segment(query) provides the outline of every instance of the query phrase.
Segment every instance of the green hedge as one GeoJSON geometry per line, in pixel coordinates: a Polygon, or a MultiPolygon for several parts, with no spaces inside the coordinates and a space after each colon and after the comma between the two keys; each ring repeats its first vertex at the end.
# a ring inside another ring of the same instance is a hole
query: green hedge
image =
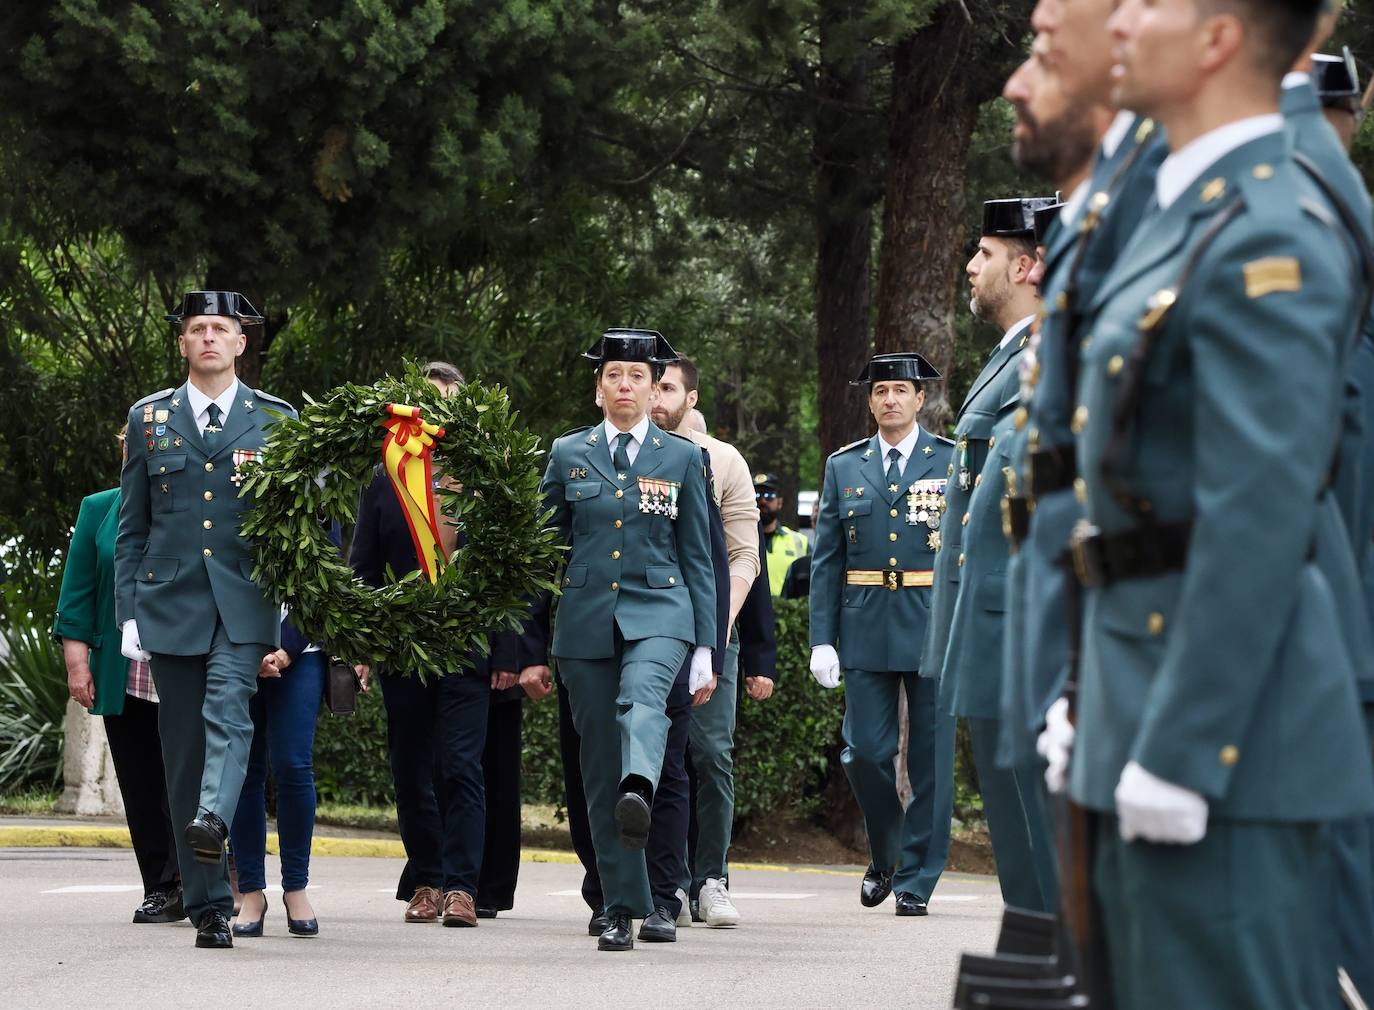
{"type": "MultiPolygon", "coordinates": [[[[809,641],[806,601],[775,601],[780,686],[771,699],[761,703],[745,698],[740,707],[735,756],[736,817],[739,822],[780,812],[803,817],[814,814],[828,776],[842,775],[836,759],[843,712],[843,691],[821,691],[808,673],[809,641]]],[[[358,714],[348,718],[320,717],[315,754],[316,779],[321,801],[337,803],[388,804],[393,794],[385,743],[385,717],[378,690],[360,698],[358,714]]],[[[563,805],[563,781],[558,749],[558,707],[553,695],[539,703],[524,703],[523,796],[528,803],[563,805]]],[[[956,812],[962,819],[976,814],[980,808],[965,745],[960,747],[956,812]]]]}

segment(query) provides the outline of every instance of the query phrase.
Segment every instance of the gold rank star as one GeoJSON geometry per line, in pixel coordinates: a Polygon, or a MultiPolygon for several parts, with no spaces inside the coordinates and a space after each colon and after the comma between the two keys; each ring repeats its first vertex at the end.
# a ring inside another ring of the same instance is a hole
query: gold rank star
{"type": "Polygon", "coordinates": [[[941,548],[941,536],[939,531],[932,531],[927,538],[927,546],[933,551],[938,552],[941,548]]]}
{"type": "Polygon", "coordinates": [[[894,494],[899,491],[899,485],[895,484],[890,484],[888,487],[888,491],[890,494],[894,494]]]}
{"type": "Polygon", "coordinates": [[[922,450],[925,455],[930,455],[934,453],[932,447],[927,445],[928,446],[924,446],[922,450]]]}
{"type": "Polygon", "coordinates": [[[621,481],[626,480],[628,475],[624,473],[617,473],[617,479],[621,481]]]}

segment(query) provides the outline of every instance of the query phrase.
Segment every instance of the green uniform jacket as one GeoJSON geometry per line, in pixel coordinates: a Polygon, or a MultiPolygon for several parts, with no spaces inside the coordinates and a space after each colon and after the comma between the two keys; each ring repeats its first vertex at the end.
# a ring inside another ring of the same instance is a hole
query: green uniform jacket
{"type": "Polygon", "coordinates": [[[85,642],[90,648],[89,662],[95,686],[95,704],[91,711],[92,715],[117,715],[122,713],[130,661],[121,654],[121,634],[115,619],[114,589],[115,579],[114,557],[118,523],[120,491],[114,488],[88,496],[82,501],[65,563],[60,596],[53,627],[53,638],[85,642]]]}
{"type": "Polygon", "coordinates": [[[1293,162],[1281,131],[1245,143],[1208,168],[1173,205],[1143,224],[1088,308],[1075,424],[1087,519],[1106,534],[1138,529],[1142,521],[1193,524],[1184,569],[1086,590],[1078,725],[1070,789],[1081,805],[1113,811],[1113,792],[1127,761],[1208,798],[1214,818],[1318,822],[1374,812],[1374,788],[1348,653],[1333,610],[1332,587],[1311,553],[1320,548],[1329,461],[1312,446],[1334,444],[1342,409],[1343,357],[1357,310],[1351,256],[1339,226],[1293,162]],[[1115,465],[1107,469],[1113,414],[1136,369],[1131,358],[1147,331],[1155,342],[1139,372],[1141,394],[1115,465]],[[1125,493],[1147,502],[1148,521],[1122,504],[1125,493]],[[1155,294],[1176,287],[1178,300],[1165,312],[1155,294]]]}
{"type": "Polygon", "coordinates": [[[143,649],[156,654],[192,656],[208,653],[217,622],[222,622],[230,641],[236,644],[260,643],[274,646],[279,642],[281,611],[251,579],[253,560],[248,542],[240,534],[240,517],[250,503],[238,495],[236,452],[260,452],[276,412],[294,417],[294,409],[283,401],[239,383],[214,452],[207,453],[187,398],[186,385],[142,399],[130,409],[127,434],[128,458],[121,475],[122,498],[115,558],[117,623],[135,618],[143,649]]]}
{"type": "Polygon", "coordinates": [[[890,589],[883,585],[849,585],[846,580],[847,571],[930,571],[944,526],[944,490],[952,443],[922,429],[899,485],[894,489],[887,483],[878,434],[838,450],[827,459],[811,563],[810,645],[837,645],[842,668],[870,671],[908,672],[918,670],[930,612],[930,584],[890,589]]]}
{"type": "Polygon", "coordinates": [[[960,527],[962,566],[955,562],[954,579],[937,585],[936,592],[956,592],[942,661],[940,704],[943,710],[959,716],[995,720],[1000,714],[1007,565],[1010,550],[1002,529],[1001,504],[1008,487],[1003,471],[1010,466],[1009,445],[1011,419],[1020,402],[1019,360],[1030,330],[1029,323],[993,355],[983,373],[998,369],[986,382],[976,382],[962,411],[969,418],[956,425],[955,469],[960,458],[958,429],[965,426],[970,448],[980,444],[982,458],[973,490],[957,520],[950,510],[950,527],[960,527]]]}
{"type": "Polygon", "coordinates": [[[554,441],[541,489],[554,513],[552,521],[571,548],[561,585],[552,651],[555,656],[572,659],[605,659],[615,655],[614,627],[628,642],[663,636],[714,649],[716,642],[716,599],[706,487],[702,450],[690,440],[664,432],[650,421],[644,443],[628,472],[616,472],[601,424],[571,432],[554,441]],[[676,518],[668,514],[670,501],[675,502],[676,518]]]}
{"type": "MultiPolygon", "coordinates": [[[[988,479],[987,463],[997,442],[991,431],[1001,417],[1016,406],[1022,383],[1016,368],[1030,327],[1026,325],[991,353],[966,395],[954,424],[954,460],[948,468],[949,481],[945,488],[945,516],[949,520],[940,534],[940,553],[936,559],[936,576],[930,609],[930,627],[921,661],[921,675],[940,678],[940,709],[951,713],[960,673],[991,660],[1002,666],[1002,635],[997,634],[995,652],[991,642],[974,643],[967,639],[958,647],[981,653],[963,665],[951,650],[951,633],[967,561],[966,540],[974,489],[988,479]],[[949,661],[957,668],[949,672],[949,661]]],[[[978,601],[1000,615],[1006,608],[1006,596],[999,578],[995,598],[981,595],[978,601]]],[[[959,715],[997,716],[995,705],[984,712],[955,712],[959,715]]],[[[1002,519],[998,513],[995,529],[1002,538],[1002,519]]],[[[999,669],[991,674],[998,684],[1003,682],[999,669]]],[[[980,585],[973,585],[971,591],[982,592],[980,585]]],[[[977,676],[989,676],[986,668],[977,676]]],[[[999,553],[1006,558],[1006,546],[999,553]]],[[[992,507],[999,507],[995,496],[992,507]]]]}

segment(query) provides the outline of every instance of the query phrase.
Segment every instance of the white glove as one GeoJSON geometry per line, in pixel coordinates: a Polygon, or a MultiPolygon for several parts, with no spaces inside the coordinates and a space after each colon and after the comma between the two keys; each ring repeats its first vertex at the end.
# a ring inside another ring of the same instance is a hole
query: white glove
{"type": "Polygon", "coordinates": [[[151,655],[142,648],[136,624],[132,618],[123,623],[121,627],[122,635],[121,653],[128,659],[147,663],[151,659],[151,655]]]}
{"type": "Polygon", "coordinates": [[[1060,794],[1065,790],[1067,771],[1075,737],[1075,728],[1069,718],[1069,700],[1061,697],[1052,704],[1046,715],[1046,726],[1037,739],[1037,751],[1047,762],[1045,778],[1048,789],[1053,794],[1060,794]]]}
{"type": "Polygon", "coordinates": [[[694,694],[709,685],[714,675],[711,662],[712,656],[712,649],[708,646],[696,646],[692,656],[689,673],[689,691],[694,694]]]}
{"type": "Polygon", "coordinates": [[[812,648],[810,663],[810,670],[817,683],[822,687],[828,689],[833,689],[839,686],[841,677],[839,657],[834,647],[830,645],[817,645],[812,648]]]}
{"type": "Polygon", "coordinates": [[[1130,841],[1138,838],[1152,843],[1190,845],[1200,841],[1205,836],[1209,809],[1205,798],[1194,791],[1175,785],[1157,777],[1132,760],[1125,767],[1114,793],[1119,820],[1119,830],[1123,840],[1130,841]]]}

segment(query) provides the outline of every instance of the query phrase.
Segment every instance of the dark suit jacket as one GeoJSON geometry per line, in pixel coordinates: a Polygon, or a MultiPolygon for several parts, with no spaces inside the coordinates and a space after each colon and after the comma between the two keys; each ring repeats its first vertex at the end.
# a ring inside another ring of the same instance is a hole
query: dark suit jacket
{"type": "MultiPolygon", "coordinates": [[[[777,681],[777,652],[774,619],[768,573],[765,568],[755,580],[738,616],[737,625],[740,642],[740,670],[743,677],[763,677],[777,681]]],[[[760,528],[760,557],[766,556],[765,536],[760,528]]]]}
{"type": "MultiPolygon", "coordinates": [[[[360,497],[357,523],[349,559],[350,565],[357,576],[369,585],[380,587],[386,583],[387,568],[397,580],[419,568],[413,542],[400,505],[385,473],[380,466],[375,469],[373,479],[360,497]]],[[[489,678],[492,671],[519,672],[521,660],[517,635],[514,631],[488,634],[490,656],[484,656],[475,648],[472,653],[476,664],[475,675],[489,678]]],[[[460,532],[459,547],[464,545],[460,532]]]]}

